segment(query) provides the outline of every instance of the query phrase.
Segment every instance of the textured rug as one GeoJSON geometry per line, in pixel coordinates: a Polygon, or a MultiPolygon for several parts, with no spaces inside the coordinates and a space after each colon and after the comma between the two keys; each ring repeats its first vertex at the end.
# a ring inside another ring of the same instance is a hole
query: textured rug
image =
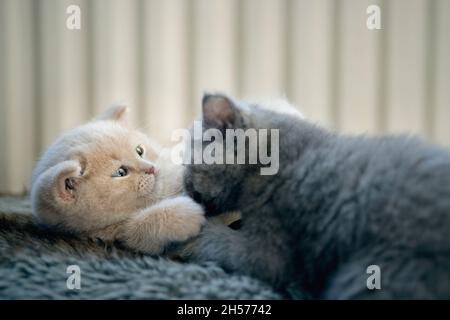
{"type": "Polygon", "coordinates": [[[126,250],[115,245],[93,240],[84,239],[43,228],[34,221],[28,199],[23,197],[0,197],[0,299],[278,299],[282,297],[269,286],[255,279],[240,275],[229,274],[213,264],[202,265],[181,263],[163,258],[140,255],[126,250]],[[69,271],[72,264],[79,267],[79,289],[70,289],[74,274],[69,271]]]}

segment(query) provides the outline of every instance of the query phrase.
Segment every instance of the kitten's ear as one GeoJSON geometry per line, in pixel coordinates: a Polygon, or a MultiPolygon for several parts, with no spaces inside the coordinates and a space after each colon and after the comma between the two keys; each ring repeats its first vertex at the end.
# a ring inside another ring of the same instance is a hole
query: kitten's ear
{"type": "Polygon", "coordinates": [[[234,127],[239,119],[239,113],[237,108],[234,102],[230,98],[225,95],[221,94],[211,94],[205,93],[202,100],[203,117],[203,121],[205,128],[215,128],[220,130],[234,127]]]}
{"type": "Polygon", "coordinates": [[[68,160],[58,164],[50,169],[51,171],[49,174],[50,181],[47,181],[52,185],[50,186],[53,190],[53,193],[58,201],[65,203],[70,203],[75,199],[78,185],[79,185],[79,179],[82,173],[82,168],[78,160],[68,160]]]}
{"type": "Polygon", "coordinates": [[[129,119],[128,118],[129,111],[129,107],[125,105],[114,105],[105,110],[102,114],[97,117],[96,120],[110,120],[119,122],[123,124],[128,124],[129,119]]]}

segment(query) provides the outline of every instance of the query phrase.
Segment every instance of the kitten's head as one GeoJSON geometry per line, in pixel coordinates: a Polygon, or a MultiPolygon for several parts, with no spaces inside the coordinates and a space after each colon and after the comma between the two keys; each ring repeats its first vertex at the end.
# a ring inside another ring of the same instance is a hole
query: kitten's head
{"type": "Polygon", "coordinates": [[[251,104],[236,100],[223,94],[205,94],[202,101],[202,130],[203,134],[208,130],[212,129],[223,134],[223,146],[234,139],[234,150],[235,164],[227,164],[224,156],[224,164],[208,164],[203,161],[199,164],[194,162],[194,158],[200,159],[211,142],[202,139],[202,148],[198,148],[198,138],[192,133],[190,145],[192,159],[186,166],[184,181],[186,191],[192,198],[206,207],[208,214],[213,214],[236,209],[243,192],[249,189],[244,184],[251,180],[255,187],[255,193],[258,185],[260,186],[270,180],[270,176],[261,176],[261,168],[269,166],[258,161],[252,164],[249,160],[250,155],[249,138],[246,138],[245,164],[237,164],[237,140],[233,137],[227,139],[226,129],[242,129],[245,133],[255,129],[258,135],[258,147],[252,151],[259,155],[261,143],[265,143],[267,150],[267,155],[275,155],[273,151],[279,150],[279,156],[283,157],[283,146],[291,143],[283,138],[283,132],[290,131],[288,130],[304,117],[285,101],[266,104],[251,104]],[[278,129],[280,140],[274,145],[271,129],[278,129]],[[264,128],[270,134],[262,134],[264,128]]]}
{"type": "Polygon", "coordinates": [[[99,229],[126,219],[131,213],[147,206],[161,197],[161,181],[166,176],[161,167],[159,147],[144,134],[130,127],[127,122],[127,107],[112,107],[96,120],[67,132],[48,148],[38,163],[33,173],[31,196],[34,213],[45,223],[51,225],[58,225],[76,232],[99,229]]]}

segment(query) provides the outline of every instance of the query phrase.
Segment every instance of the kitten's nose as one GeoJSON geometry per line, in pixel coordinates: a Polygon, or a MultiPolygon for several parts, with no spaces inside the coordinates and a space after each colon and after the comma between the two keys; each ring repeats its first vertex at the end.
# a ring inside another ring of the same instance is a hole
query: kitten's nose
{"type": "Polygon", "coordinates": [[[150,175],[155,173],[155,168],[152,166],[149,167],[144,170],[145,173],[150,175]]]}

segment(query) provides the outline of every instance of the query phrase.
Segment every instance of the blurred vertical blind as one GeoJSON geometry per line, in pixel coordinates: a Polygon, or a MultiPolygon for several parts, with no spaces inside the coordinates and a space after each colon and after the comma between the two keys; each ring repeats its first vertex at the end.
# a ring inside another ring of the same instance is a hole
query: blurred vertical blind
{"type": "Polygon", "coordinates": [[[285,96],[300,107],[301,111],[312,120],[341,132],[410,132],[419,134],[437,143],[450,145],[450,1],[446,0],[213,0],[0,0],[0,165],[2,172],[0,179],[0,193],[22,193],[28,186],[32,167],[43,148],[64,130],[82,123],[114,102],[123,101],[132,106],[134,122],[163,143],[169,141],[173,129],[187,126],[199,112],[201,93],[206,90],[221,90],[240,97],[261,97],[285,96]],[[382,30],[368,30],[366,9],[371,3],[381,7],[382,30]],[[81,30],[66,29],[66,8],[73,3],[81,8],[81,30]]]}

